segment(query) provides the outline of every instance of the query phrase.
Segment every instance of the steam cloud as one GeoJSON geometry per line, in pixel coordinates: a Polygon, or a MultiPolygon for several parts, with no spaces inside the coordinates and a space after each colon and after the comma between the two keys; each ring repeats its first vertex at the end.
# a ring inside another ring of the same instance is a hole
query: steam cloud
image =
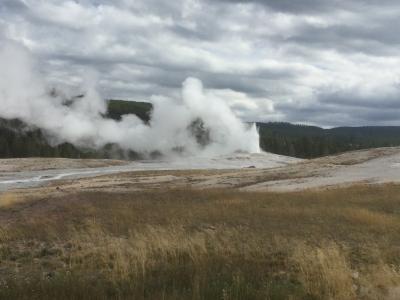
{"type": "Polygon", "coordinates": [[[65,96],[56,95],[49,96],[48,87],[35,67],[35,62],[28,50],[18,45],[6,43],[0,47],[0,117],[7,118],[17,118],[29,124],[44,130],[47,135],[58,142],[69,142],[75,145],[94,148],[100,148],[109,143],[115,143],[123,149],[130,150],[144,154],[158,151],[166,155],[171,155],[178,149],[189,155],[216,155],[232,153],[236,151],[259,152],[259,137],[255,125],[250,127],[237,118],[223,100],[204,90],[200,80],[193,78],[189,78],[184,81],[180,99],[174,100],[152,96],[153,108],[152,117],[148,125],[134,115],[125,115],[120,122],[103,117],[107,110],[107,104],[98,94],[93,80],[89,80],[85,87],[84,97],[76,98],[69,105],[65,105],[65,96]],[[201,120],[203,129],[207,131],[209,143],[201,145],[190,128],[196,120],[201,120]]]}

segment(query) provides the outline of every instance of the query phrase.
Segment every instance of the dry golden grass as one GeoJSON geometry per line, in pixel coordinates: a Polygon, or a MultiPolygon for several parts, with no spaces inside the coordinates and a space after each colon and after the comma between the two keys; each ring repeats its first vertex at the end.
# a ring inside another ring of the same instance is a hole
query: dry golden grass
{"type": "Polygon", "coordinates": [[[170,190],[124,193],[77,193],[54,199],[37,199],[0,208],[0,216],[8,219],[8,223],[0,228],[0,298],[11,299],[257,299],[398,299],[400,283],[400,243],[400,187],[393,185],[371,187],[361,186],[325,191],[313,191],[282,194],[274,193],[248,193],[235,190],[170,190]]]}
{"type": "Polygon", "coordinates": [[[8,231],[1,227],[0,228],[0,243],[2,243],[6,242],[9,238],[8,231]]]}
{"type": "Polygon", "coordinates": [[[314,295],[320,300],[327,296],[331,299],[356,299],[356,292],[353,286],[352,270],[347,261],[343,250],[339,248],[336,243],[330,243],[320,247],[313,247],[299,244],[294,251],[293,258],[299,269],[300,279],[307,292],[314,295]]]}
{"type": "Polygon", "coordinates": [[[5,194],[0,194],[0,208],[5,208],[10,207],[22,201],[23,201],[22,198],[13,193],[3,193],[5,194]]]}
{"type": "Polygon", "coordinates": [[[400,227],[399,219],[397,217],[387,213],[381,212],[377,212],[373,211],[363,208],[348,208],[343,212],[345,217],[352,222],[358,222],[361,224],[368,226],[384,228],[388,228],[391,229],[400,227]]]}

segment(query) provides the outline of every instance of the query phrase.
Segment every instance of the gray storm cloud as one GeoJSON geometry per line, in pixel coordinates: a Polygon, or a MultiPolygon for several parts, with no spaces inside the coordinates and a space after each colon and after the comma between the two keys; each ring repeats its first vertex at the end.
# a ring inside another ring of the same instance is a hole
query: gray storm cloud
{"type": "Polygon", "coordinates": [[[91,79],[86,80],[84,96],[76,98],[69,105],[65,105],[65,96],[55,95],[50,95],[48,86],[36,69],[35,62],[28,50],[18,45],[6,42],[0,49],[0,117],[7,118],[17,118],[33,126],[43,129],[51,138],[61,142],[67,141],[76,145],[95,148],[99,148],[109,143],[118,144],[121,148],[146,154],[156,150],[170,156],[177,148],[189,155],[215,155],[232,153],[236,151],[259,152],[259,137],[255,125],[250,127],[237,118],[224,101],[203,88],[201,81],[195,78],[187,78],[183,83],[180,99],[173,99],[156,96],[152,97],[153,107],[152,117],[149,124],[144,123],[134,115],[125,115],[120,122],[103,117],[107,109],[106,103],[96,91],[95,80],[91,79]],[[202,130],[207,132],[208,140],[206,144],[199,143],[191,129],[193,124],[201,119],[202,130]]]}
{"type": "Polygon", "coordinates": [[[104,97],[137,100],[148,99],[155,94],[177,99],[182,82],[189,76],[199,78],[207,88],[206,94],[216,90],[242,120],[263,122],[284,121],[325,126],[400,125],[400,120],[392,115],[399,94],[396,89],[400,76],[400,38],[395,29],[400,25],[400,2],[393,0],[374,1],[370,0],[334,1],[316,0],[293,1],[287,0],[186,0],[168,1],[154,0],[118,1],[88,0],[77,1],[69,0],[1,0],[0,5],[0,40],[11,40],[28,48],[41,58],[40,70],[46,81],[56,85],[74,82],[83,69],[95,69],[98,75],[98,88],[104,97]],[[232,91],[240,98],[241,105],[233,103],[232,91]]]}

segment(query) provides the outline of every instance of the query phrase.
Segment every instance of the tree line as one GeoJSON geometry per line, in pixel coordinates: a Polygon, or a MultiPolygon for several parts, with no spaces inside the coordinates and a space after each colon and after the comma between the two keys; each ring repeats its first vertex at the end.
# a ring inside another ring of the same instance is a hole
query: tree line
{"type": "Polygon", "coordinates": [[[263,150],[274,153],[302,158],[313,158],[354,150],[373,148],[379,147],[400,146],[400,126],[378,126],[356,127],[340,127],[329,129],[325,129],[314,126],[298,125],[287,123],[258,123],[260,138],[260,145],[263,150]]]}
{"type": "MultiPolygon", "coordinates": [[[[400,146],[400,126],[371,127],[342,127],[327,129],[314,126],[299,125],[287,123],[257,123],[260,135],[260,145],[263,150],[278,154],[304,158],[313,158],[347,151],[379,147],[400,146]]],[[[44,133],[41,129],[31,128],[19,120],[8,120],[0,118],[0,158],[37,157],[93,158],[105,158],[138,159],[140,155],[132,151],[125,151],[113,144],[109,144],[98,150],[79,148],[69,143],[54,145],[50,144],[44,133]]],[[[146,123],[150,121],[152,107],[151,103],[117,100],[108,100],[108,111],[105,116],[119,121],[124,114],[135,114],[146,123]]],[[[203,127],[201,120],[196,120],[190,128],[200,144],[206,143],[209,138],[207,129],[203,127]]]]}

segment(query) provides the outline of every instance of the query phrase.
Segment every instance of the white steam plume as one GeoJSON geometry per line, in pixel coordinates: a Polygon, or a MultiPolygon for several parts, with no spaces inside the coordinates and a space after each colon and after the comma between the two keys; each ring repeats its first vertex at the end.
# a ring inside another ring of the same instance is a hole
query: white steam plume
{"type": "Polygon", "coordinates": [[[86,84],[84,97],[77,98],[69,105],[64,105],[65,97],[49,95],[47,84],[41,79],[41,75],[35,69],[34,60],[26,49],[18,45],[6,43],[0,46],[0,117],[7,118],[17,118],[29,124],[43,129],[49,136],[56,138],[58,142],[69,142],[79,146],[99,148],[108,143],[118,144],[121,148],[145,154],[158,151],[166,155],[172,154],[178,149],[189,155],[211,155],[228,154],[236,151],[259,152],[259,137],[255,125],[250,127],[239,120],[223,100],[205,91],[200,80],[193,78],[189,78],[184,81],[180,100],[161,99],[157,97],[152,97],[154,106],[150,123],[146,124],[134,115],[125,115],[120,122],[102,117],[107,111],[107,104],[98,94],[93,83],[86,84]],[[209,142],[205,145],[199,144],[190,128],[195,120],[202,120],[204,127],[208,131],[209,142]]]}

